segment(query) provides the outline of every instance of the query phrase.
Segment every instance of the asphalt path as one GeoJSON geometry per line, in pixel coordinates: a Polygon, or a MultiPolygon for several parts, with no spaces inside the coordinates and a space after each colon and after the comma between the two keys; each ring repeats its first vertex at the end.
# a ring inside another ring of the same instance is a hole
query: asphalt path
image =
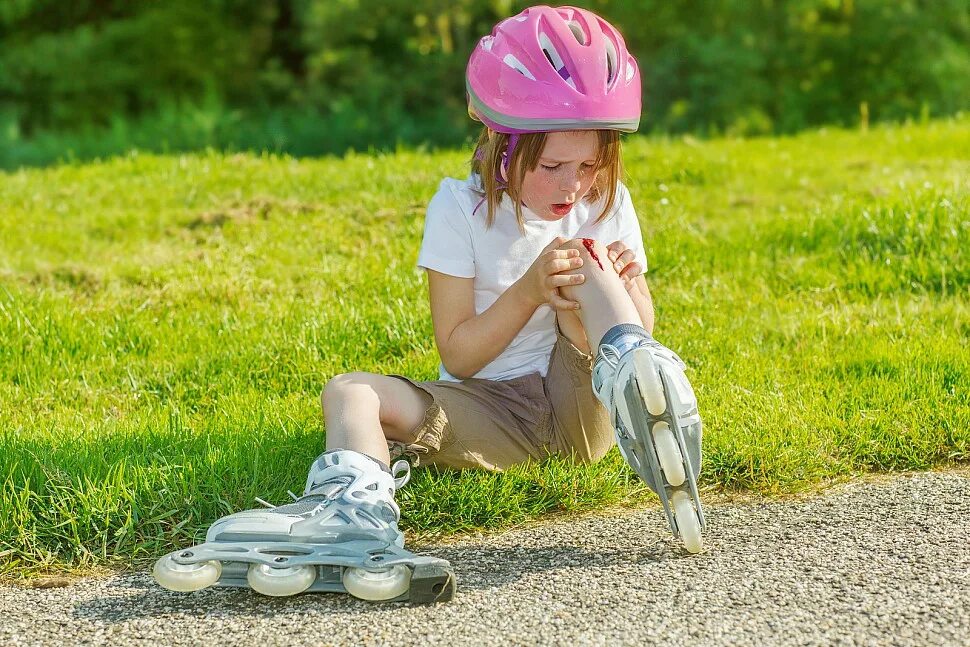
{"type": "Polygon", "coordinates": [[[275,600],[242,590],[211,589],[191,594],[170,593],[157,586],[145,572],[81,579],[56,588],[0,587],[0,645],[146,644],[301,645],[861,645],[970,645],[970,473],[951,471],[900,476],[839,485],[809,499],[712,501],[705,507],[708,522],[704,553],[689,556],[672,541],[660,508],[603,511],[578,518],[552,519],[499,533],[474,536],[419,551],[450,560],[458,578],[458,594],[452,602],[430,606],[368,603],[338,594],[310,594],[275,600]]]}

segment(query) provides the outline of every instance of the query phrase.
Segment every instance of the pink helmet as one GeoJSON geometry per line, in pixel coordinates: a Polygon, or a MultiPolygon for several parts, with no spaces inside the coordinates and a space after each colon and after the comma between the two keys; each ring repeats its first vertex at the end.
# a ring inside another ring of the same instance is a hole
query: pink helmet
{"type": "Polygon", "coordinates": [[[529,132],[581,129],[612,129],[630,132],[637,130],[641,108],[641,85],[638,67],[619,32],[611,25],[590,11],[573,7],[535,6],[497,24],[490,35],[481,38],[471,55],[465,72],[470,114],[495,131],[514,134],[529,132]]]}

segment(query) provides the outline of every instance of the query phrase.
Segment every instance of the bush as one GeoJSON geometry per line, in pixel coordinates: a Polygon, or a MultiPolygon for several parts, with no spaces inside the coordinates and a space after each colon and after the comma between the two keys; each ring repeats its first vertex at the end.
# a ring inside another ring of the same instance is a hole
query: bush
{"type": "MultiPolygon", "coordinates": [[[[452,146],[474,130],[465,114],[463,73],[469,50],[498,20],[523,8],[525,2],[457,0],[446,5],[428,0],[278,0],[262,3],[228,0],[151,2],[57,3],[23,0],[0,6],[0,140],[9,148],[2,161],[50,159],[69,150],[118,150],[137,145],[156,150],[213,145],[276,150],[304,154],[422,142],[452,146]],[[60,138],[66,147],[42,152],[60,138]]],[[[618,25],[641,64],[644,89],[643,131],[747,134],[788,133],[819,124],[851,125],[859,122],[862,103],[873,121],[951,114],[970,105],[970,19],[963,0],[916,3],[909,0],[793,0],[789,1],[672,3],[655,0],[593,1],[582,3],[618,25]]]]}

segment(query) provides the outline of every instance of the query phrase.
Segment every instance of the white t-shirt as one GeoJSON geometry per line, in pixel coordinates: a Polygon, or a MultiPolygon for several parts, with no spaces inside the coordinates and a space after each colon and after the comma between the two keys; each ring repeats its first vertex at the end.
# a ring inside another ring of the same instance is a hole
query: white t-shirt
{"type": "MultiPolygon", "coordinates": [[[[592,238],[606,245],[619,240],[633,250],[637,261],[645,271],[647,266],[639,223],[627,188],[619,182],[612,213],[595,225],[603,204],[580,202],[560,221],[545,221],[523,205],[525,236],[520,233],[511,199],[504,193],[490,229],[485,228],[487,205],[484,201],[475,211],[483,195],[475,190],[481,185],[478,176],[473,174],[466,181],[446,177],[427,207],[423,240],[416,266],[458,277],[473,278],[475,313],[480,314],[492,305],[504,291],[524,275],[546,245],[558,236],[573,238],[592,238]]],[[[555,341],[555,310],[547,304],[540,307],[501,354],[475,374],[476,379],[505,380],[535,372],[545,376],[555,341]]],[[[461,381],[448,373],[442,362],[439,368],[440,380],[461,381]]]]}

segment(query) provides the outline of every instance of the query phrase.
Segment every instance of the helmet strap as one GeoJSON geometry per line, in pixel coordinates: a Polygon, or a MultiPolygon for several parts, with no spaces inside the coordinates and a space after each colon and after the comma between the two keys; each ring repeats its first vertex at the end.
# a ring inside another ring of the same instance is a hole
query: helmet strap
{"type": "Polygon", "coordinates": [[[502,154],[499,172],[500,177],[498,178],[502,184],[507,184],[510,159],[517,145],[519,138],[519,134],[514,133],[509,135],[508,142],[506,149],[502,154]]]}
{"type": "MultiPolygon", "coordinates": [[[[506,149],[501,155],[501,163],[496,175],[496,179],[499,189],[507,189],[508,183],[509,160],[517,145],[519,138],[519,134],[513,133],[509,137],[506,149]]],[[[474,158],[480,162],[484,162],[485,156],[483,148],[479,147],[474,151],[474,158]]],[[[485,200],[484,196],[476,206],[473,211],[473,215],[485,200]]],[[[490,130],[488,135],[492,136],[494,132],[490,130]]]]}

